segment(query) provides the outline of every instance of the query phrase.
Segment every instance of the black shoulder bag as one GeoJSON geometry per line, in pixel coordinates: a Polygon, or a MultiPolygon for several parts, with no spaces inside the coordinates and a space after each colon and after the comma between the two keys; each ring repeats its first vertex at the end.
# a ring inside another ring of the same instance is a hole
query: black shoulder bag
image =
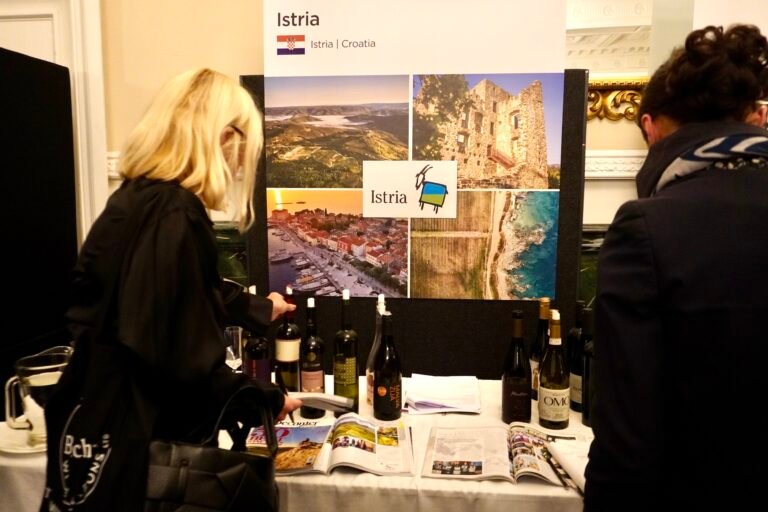
{"type": "MultiPolygon", "coordinates": [[[[235,398],[244,391],[263,393],[259,388],[247,386],[232,395],[223,408],[209,438],[200,444],[189,444],[180,442],[153,440],[149,448],[149,468],[145,512],[165,512],[181,510],[201,512],[206,511],[278,511],[278,491],[275,479],[274,457],[277,451],[277,442],[274,429],[269,427],[274,423],[272,413],[267,405],[260,405],[261,420],[270,454],[266,457],[245,452],[245,442],[250,426],[235,426],[228,431],[234,443],[230,451],[216,447],[219,429],[235,398]]],[[[266,396],[260,402],[266,404],[266,396]]]]}

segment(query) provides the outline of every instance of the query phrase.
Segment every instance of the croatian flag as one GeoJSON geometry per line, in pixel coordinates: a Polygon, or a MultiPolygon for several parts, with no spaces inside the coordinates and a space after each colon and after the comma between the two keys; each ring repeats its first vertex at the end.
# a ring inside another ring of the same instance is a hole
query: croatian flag
{"type": "Polygon", "coordinates": [[[277,35],[277,41],[278,45],[277,50],[277,55],[305,55],[305,35],[277,35]]]}

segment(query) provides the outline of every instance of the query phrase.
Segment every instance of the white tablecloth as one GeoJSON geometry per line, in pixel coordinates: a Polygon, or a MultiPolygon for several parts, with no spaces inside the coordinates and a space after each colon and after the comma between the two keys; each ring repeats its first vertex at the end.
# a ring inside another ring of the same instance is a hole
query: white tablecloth
{"type": "Polygon", "coordinates": [[[22,512],[39,510],[44,486],[44,476],[46,460],[45,452],[31,453],[10,453],[2,450],[4,446],[16,448],[25,444],[27,432],[23,430],[12,430],[4,422],[0,422],[0,511],[17,511],[22,512]]]}
{"type": "MultiPolygon", "coordinates": [[[[582,498],[577,492],[534,479],[528,479],[515,484],[504,481],[472,481],[421,477],[429,431],[433,425],[464,427],[501,425],[501,381],[480,380],[482,414],[445,414],[410,416],[404,413],[403,418],[412,429],[415,475],[411,477],[379,476],[346,468],[336,468],[330,476],[311,474],[278,477],[282,511],[341,512],[404,512],[408,511],[477,512],[508,510],[516,512],[580,512],[583,507],[582,498]]],[[[571,412],[569,428],[562,432],[592,437],[591,429],[581,424],[581,414],[571,412]]],[[[365,402],[365,387],[361,381],[361,395],[360,415],[372,416],[371,408],[365,402]]],[[[534,401],[532,423],[537,424],[538,416],[534,401]]],[[[403,384],[407,390],[408,378],[403,384]]]]}
{"type": "MultiPolygon", "coordinates": [[[[482,408],[482,414],[444,414],[417,416],[402,415],[405,421],[412,428],[415,476],[409,477],[381,476],[339,467],[330,476],[315,474],[278,477],[282,511],[331,512],[353,511],[357,512],[454,511],[493,512],[501,510],[513,510],[517,512],[574,512],[582,510],[582,499],[576,491],[534,480],[527,480],[515,484],[504,481],[465,481],[420,477],[430,427],[435,425],[468,427],[477,426],[502,425],[500,410],[501,385],[499,381],[480,381],[482,408]]],[[[0,511],[13,511],[22,512],[38,510],[44,485],[45,454],[8,454],[0,451],[0,511]]],[[[592,431],[581,424],[580,414],[572,412],[568,432],[590,436],[592,431]]],[[[361,415],[371,415],[371,409],[365,402],[365,387],[361,380],[361,415]]],[[[0,423],[0,437],[10,432],[4,423],[0,423]]],[[[538,422],[535,402],[532,422],[538,422]]],[[[24,432],[12,432],[18,436],[24,432]]]]}

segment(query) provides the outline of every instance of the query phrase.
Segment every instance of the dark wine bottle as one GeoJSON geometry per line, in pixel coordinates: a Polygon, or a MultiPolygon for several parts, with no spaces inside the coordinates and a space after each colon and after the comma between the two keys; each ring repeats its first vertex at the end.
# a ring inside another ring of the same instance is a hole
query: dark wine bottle
{"type": "Polygon", "coordinates": [[[502,377],[502,419],[506,424],[514,421],[531,422],[531,372],[529,359],[525,352],[523,333],[523,312],[515,309],[512,313],[513,320],[511,341],[506,355],[502,377]]]}
{"type": "Polygon", "coordinates": [[[381,343],[382,319],[382,314],[386,311],[385,296],[379,293],[376,305],[375,329],[374,336],[369,354],[366,363],[365,373],[366,381],[366,403],[372,406],[373,402],[373,374],[374,362],[381,343]]]}
{"type": "Polygon", "coordinates": [[[594,395],[594,379],[593,375],[594,371],[594,341],[591,340],[585,343],[584,352],[583,386],[582,423],[587,426],[592,426],[592,398],[594,395]]]}
{"type": "Polygon", "coordinates": [[[394,342],[392,331],[392,317],[390,312],[385,312],[382,316],[382,331],[381,344],[374,362],[374,379],[373,414],[376,419],[387,421],[399,419],[401,415],[402,401],[402,374],[400,360],[394,342]]]}
{"type": "Polygon", "coordinates": [[[582,408],[582,372],[583,342],[582,336],[583,316],[583,312],[585,305],[584,300],[577,300],[573,326],[568,332],[566,338],[565,349],[567,356],[567,363],[569,374],[570,398],[570,405],[571,409],[577,412],[581,412],[582,408]]]}
{"type": "MultiPolygon", "coordinates": [[[[324,384],[325,376],[323,366],[324,342],[317,334],[317,327],[315,303],[315,299],[311,297],[307,299],[305,336],[301,344],[301,391],[324,393],[324,384]]],[[[302,405],[300,410],[301,416],[308,419],[315,419],[324,416],[325,410],[302,405]]]]}
{"type": "Polygon", "coordinates": [[[543,427],[551,429],[564,429],[568,427],[570,410],[569,405],[569,376],[562,344],[559,312],[553,308],[551,315],[549,334],[549,344],[541,363],[538,407],[539,415],[539,422],[543,427]]]}
{"type": "Polygon", "coordinates": [[[531,380],[532,400],[538,400],[539,376],[539,367],[548,344],[549,335],[548,334],[550,311],[550,299],[546,297],[539,298],[539,313],[536,338],[533,341],[531,348],[529,360],[531,371],[531,380]]]}
{"type": "MultiPolygon", "coordinates": [[[[277,328],[275,343],[275,355],[276,371],[280,371],[284,383],[287,391],[292,391],[297,392],[300,390],[299,381],[299,367],[301,336],[301,332],[298,326],[294,321],[294,312],[287,312],[283,314],[282,324],[277,328]]],[[[292,292],[292,288],[287,285],[285,297],[286,302],[294,304],[292,292]]]]}
{"type": "Polygon", "coordinates": [[[585,308],[583,313],[582,328],[582,338],[580,342],[582,345],[582,360],[580,361],[582,369],[582,385],[581,394],[582,402],[581,406],[582,420],[584,424],[589,426],[591,423],[591,412],[590,407],[592,403],[591,398],[594,394],[593,386],[594,382],[592,369],[594,364],[593,356],[594,350],[594,321],[593,310],[590,308],[585,308]]]}
{"type": "Polygon", "coordinates": [[[271,373],[269,351],[269,345],[267,339],[261,336],[256,336],[244,332],[245,342],[243,352],[243,371],[250,379],[266,383],[271,382],[271,373]]]}
{"type": "MultiPolygon", "coordinates": [[[[350,294],[348,289],[344,289],[342,296],[342,316],[341,329],[336,333],[334,341],[334,394],[353,399],[353,412],[357,412],[359,403],[358,368],[357,363],[358,335],[352,327],[350,313],[350,294]]],[[[335,412],[335,416],[340,416],[344,412],[335,412]]]]}

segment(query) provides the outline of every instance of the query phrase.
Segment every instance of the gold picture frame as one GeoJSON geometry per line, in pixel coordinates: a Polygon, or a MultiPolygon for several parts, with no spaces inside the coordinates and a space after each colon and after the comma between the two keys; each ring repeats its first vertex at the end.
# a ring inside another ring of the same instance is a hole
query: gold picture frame
{"type": "Polygon", "coordinates": [[[617,121],[626,120],[631,122],[635,121],[642,96],[642,91],[649,79],[648,77],[626,77],[628,78],[590,79],[588,86],[587,111],[587,120],[600,119],[606,119],[610,121],[617,121]]]}

